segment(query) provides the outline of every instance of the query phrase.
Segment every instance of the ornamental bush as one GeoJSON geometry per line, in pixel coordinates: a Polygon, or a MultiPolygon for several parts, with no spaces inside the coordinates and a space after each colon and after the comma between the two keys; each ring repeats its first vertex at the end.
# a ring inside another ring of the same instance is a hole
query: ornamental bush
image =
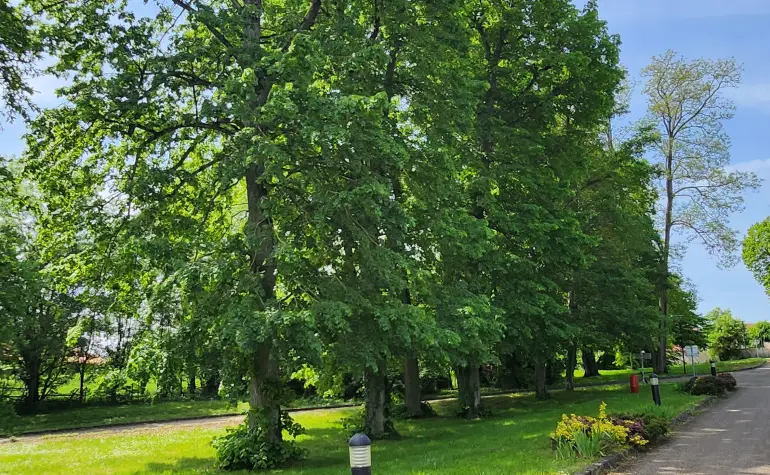
{"type": "Polygon", "coordinates": [[[571,415],[563,414],[561,420],[557,425],[555,432],[551,434],[552,444],[559,458],[574,456],[588,458],[627,446],[644,446],[649,442],[644,436],[644,423],[642,419],[625,419],[608,416],[606,412],[606,403],[601,403],[598,417],[571,415]]]}
{"type": "Polygon", "coordinates": [[[689,388],[688,392],[692,395],[711,395],[718,396],[724,394],[726,390],[725,380],[709,375],[705,376],[700,376],[689,381],[688,382],[689,388]]]}
{"type": "MultiPolygon", "coordinates": [[[[270,443],[261,428],[250,430],[247,424],[243,423],[234,429],[228,429],[227,434],[214,440],[212,444],[216,452],[216,467],[227,470],[242,470],[271,469],[300,458],[304,456],[304,450],[298,447],[294,441],[283,441],[279,443],[270,443]]],[[[303,433],[304,429],[292,420],[288,413],[282,412],[281,417],[282,428],[291,436],[295,437],[303,433]]]]}
{"type": "Polygon", "coordinates": [[[719,373],[716,378],[721,381],[725,386],[726,390],[731,391],[735,390],[737,386],[737,381],[731,373],[719,373]]]}

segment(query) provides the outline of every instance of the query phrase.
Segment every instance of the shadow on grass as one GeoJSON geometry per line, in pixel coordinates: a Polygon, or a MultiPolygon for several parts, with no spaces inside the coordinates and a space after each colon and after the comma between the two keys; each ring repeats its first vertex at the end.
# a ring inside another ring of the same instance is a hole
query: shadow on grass
{"type": "MultiPolygon", "coordinates": [[[[319,469],[337,467],[346,464],[348,455],[347,432],[340,428],[307,429],[306,439],[298,441],[298,445],[309,452],[305,458],[284,466],[281,470],[302,469],[319,469]]],[[[175,460],[169,463],[157,462],[149,462],[144,469],[135,473],[139,474],[156,473],[194,473],[192,472],[237,474],[258,473],[273,473],[269,472],[254,472],[245,470],[233,471],[216,470],[214,457],[189,457],[175,460]]]]}

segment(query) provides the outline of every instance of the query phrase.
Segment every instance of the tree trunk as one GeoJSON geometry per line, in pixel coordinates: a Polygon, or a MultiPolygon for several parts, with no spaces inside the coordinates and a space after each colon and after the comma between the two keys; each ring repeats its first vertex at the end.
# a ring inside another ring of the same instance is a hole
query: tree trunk
{"type": "Polygon", "coordinates": [[[86,370],[86,364],[84,363],[78,367],[79,373],[79,400],[80,404],[84,404],[85,400],[84,383],[85,374],[86,370]]]}
{"type": "Polygon", "coordinates": [[[197,373],[196,369],[194,367],[188,371],[188,393],[191,395],[195,395],[197,391],[196,383],[197,373]]]}
{"type": "Polygon", "coordinates": [[[26,389],[25,404],[28,408],[35,408],[40,399],[40,369],[41,363],[39,359],[34,356],[25,360],[24,365],[25,363],[26,376],[23,380],[26,389]]]}
{"type": "Polygon", "coordinates": [[[600,375],[597,362],[595,356],[594,352],[587,349],[583,348],[581,352],[582,356],[582,360],[585,372],[584,377],[596,377],[600,375]]]}
{"type": "Polygon", "coordinates": [[[573,343],[568,347],[566,367],[565,389],[568,391],[574,391],[574,371],[576,366],[577,350],[577,345],[573,343]]]}
{"type": "Polygon", "coordinates": [[[684,346],[681,346],[682,358],[683,370],[683,374],[686,375],[687,375],[687,370],[686,357],[685,350],[684,346]]]}
{"type": "Polygon", "coordinates": [[[545,400],[550,397],[548,393],[547,386],[546,378],[547,366],[545,359],[539,358],[535,364],[535,382],[536,398],[539,400],[545,400]]]}
{"type": "Polygon", "coordinates": [[[477,418],[482,416],[482,408],[480,390],[480,385],[479,366],[473,360],[465,366],[457,367],[455,370],[458,388],[458,398],[460,407],[465,411],[465,417],[470,418],[477,418]]]}
{"type": "Polygon", "coordinates": [[[266,442],[273,444],[279,444],[283,441],[282,434],[280,402],[276,399],[278,387],[281,383],[278,375],[278,363],[271,353],[272,347],[267,341],[259,346],[257,353],[254,357],[250,374],[250,397],[249,428],[252,432],[260,429],[266,434],[266,442]]]}
{"type": "Polygon", "coordinates": [[[673,136],[669,136],[669,149],[666,155],[666,205],[664,225],[664,237],[661,270],[661,276],[662,282],[660,298],[660,310],[661,316],[659,340],[659,347],[656,372],[663,373],[667,372],[667,362],[666,358],[667,340],[667,333],[666,322],[668,314],[668,292],[669,256],[670,252],[671,232],[673,217],[674,186],[673,181],[673,136]]]}
{"type": "Polygon", "coordinates": [[[406,357],[404,365],[405,404],[407,414],[411,417],[418,417],[423,414],[421,408],[420,387],[419,365],[417,357],[406,357]]]}
{"type": "Polygon", "coordinates": [[[218,392],[219,380],[217,374],[213,374],[208,377],[203,385],[202,390],[202,394],[206,396],[215,396],[218,392]]]}
{"type": "Polygon", "coordinates": [[[366,393],[367,395],[365,407],[365,431],[371,438],[376,439],[384,438],[388,435],[386,407],[387,400],[386,381],[386,377],[384,363],[380,363],[375,371],[369,368],[365,371],[366,381],[366,393]]]}

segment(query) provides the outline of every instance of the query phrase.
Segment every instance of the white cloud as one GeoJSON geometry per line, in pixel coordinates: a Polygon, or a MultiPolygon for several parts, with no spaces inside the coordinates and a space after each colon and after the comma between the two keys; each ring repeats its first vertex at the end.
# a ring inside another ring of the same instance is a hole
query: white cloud
{"type": "Polygon", "coordinates": [[[756,159],[732,164],[725,168],[729,171],[753,172],[759,175],[764,175],[770,173],[770,159],[756,159]]]}
{"type": "Polygon", "coordinates": [[[770,82],[763,84],[747,84],[741,85],[737,88],[729,89],[725,90],[726,96],[734,101],[738,105],[750,107],[770,112],[770,82]]]}

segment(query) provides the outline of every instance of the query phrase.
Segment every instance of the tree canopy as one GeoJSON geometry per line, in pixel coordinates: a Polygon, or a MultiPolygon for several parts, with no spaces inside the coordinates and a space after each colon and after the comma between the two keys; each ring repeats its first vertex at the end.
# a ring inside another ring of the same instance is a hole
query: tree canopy
{"type": "MultiPolygon", "coordinates": [[[[38,53],[37,39],[17,42],[11,28],[40,39],[53,61],[45,73],[68,79],[59,104],[29,118],[24,155],[0,167],[0,224],[5,238],[0,245],[0,323],[13,322],[0,339],[33,407],[70,371],[80,376],[79,403],[92,397],[83,386],[93,358],[106,360],[98,395],[116,403],[135,385],[143,394],[154,381],[159,397],[200,394],[249,401],[246,423],[215,442],[218,465],[228,469],[276,467],[302,454],[288,439],[303,431],[284,410],[293,395],[307,390],[364,399],[364,417],[351,423],[376,439],[396,434],[392,405],[401,397],[411,418],[430,411],[421,402],[421,374],[457,381],[461,416],[483,417],[480,385],[493,375],[548,398],[548,388],[565,370],[570,390],[579,351],[588,377],[598,368],[595,355],[651,349],[662,324],[663,344],[701,341],[705,326],[695,311],[696,295],[669,271],[670,228],[685,221],[725,236],[723,214],[740,206],[736,191],[754,185],[752,176],[727,173],[719,89],[736,78],[731,62],[685,64],[666,54],[647,69],[652,112],[668,111],[666,101],[676,96],[689,116],[664,118],[662,127],[645,126],[624,137],[615,136],[613,122],[627,110],[628,78],[619,63],[619,38],[609,33],[592,0],[579,10],[568,0],[510,1],[171,0],[138,7],[131,2],[75,0],[44,5],[35,24],[18,8],[0,4],[15,19],[0,29],[0,43],[26,60],[38,53]],[[664,233],[655,230],[657,168],[644,158],[652,146],[669,150],[665,175],[679,198],[709,182],[704,199],[669,207],[664,233]],[[672,144],[693,139],[700,143],[690,150],[672,144]],[[726,79],[702,93],[711,76],[726,79]],[[675,92],[658,95],[657,82],[675,92]]],[[[23,94],[26,86],[9,75],[12,94],[23,94]]],[[[711,342],[727,353],[734,348],[721,336],[711,342]]],[[[21,96],[10,95],[5,103],[17,110],[21,96]]],[[[733,332],[720,316],[719,333],[733,332]]]]}

